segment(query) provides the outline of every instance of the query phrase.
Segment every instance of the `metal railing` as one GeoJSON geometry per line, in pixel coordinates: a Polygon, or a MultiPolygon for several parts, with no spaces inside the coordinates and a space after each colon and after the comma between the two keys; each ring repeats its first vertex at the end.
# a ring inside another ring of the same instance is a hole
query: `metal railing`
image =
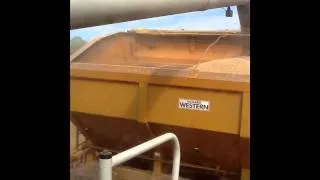
{"type": "Polygon", "coordinates": [[[172,180],[177,180],[179,179],[180,157],[180,145],[178,139],[175,134],[171,133],[167,133],[160,136],[139,145],[129,149],[114,156],[113,156],[109,153],[104,152],[100,154],[99,166],[100,176],[100,180],[112,180],[112,167],[114,167],[123,163],[156,147],[168,141],[172,140],[174,145],[173,148],[173,157],[172,180]]]}

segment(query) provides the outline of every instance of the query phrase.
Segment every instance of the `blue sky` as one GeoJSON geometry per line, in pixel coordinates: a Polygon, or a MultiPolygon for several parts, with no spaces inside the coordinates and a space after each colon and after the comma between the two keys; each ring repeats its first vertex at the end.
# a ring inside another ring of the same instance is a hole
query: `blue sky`
{"type": "Polygon", "coordinates": [[[233,17],[225,17],[225,8],[220,8],[211,10],[195,12],[173,15],[159,17],[140,20],[131,21],[113,24],[106,25],[80,29],[70,31],[70,40],[74,37],[79,36],[87,42],[91,40],[97,36],[123,31],[140,28],[157,29],[162,29],[175,30],[179,29],[190,30],[240,30],[240,26],[239,19],[236,7],[231,7],[233,11],[233,17]]]}

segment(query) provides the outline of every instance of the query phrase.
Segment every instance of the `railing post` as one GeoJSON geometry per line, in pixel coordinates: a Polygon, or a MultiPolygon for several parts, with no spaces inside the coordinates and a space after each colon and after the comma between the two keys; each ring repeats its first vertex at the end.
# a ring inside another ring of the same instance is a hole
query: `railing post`
{"type": "Polygon", "coordinates": [[[112,180],[112,154],[109,152],[104,151],[99,154],[99,179],[102,180],[112,180]]]}

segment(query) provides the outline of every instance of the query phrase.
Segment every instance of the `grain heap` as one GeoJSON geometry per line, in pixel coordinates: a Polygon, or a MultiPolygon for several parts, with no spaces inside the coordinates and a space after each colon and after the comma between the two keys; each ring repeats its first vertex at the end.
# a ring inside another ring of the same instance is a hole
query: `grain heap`
{"type": "Polygon", "coordinates": [[[239,57],[229,58],[225,58],[216,60],[208,61],[201,63],[200,63],[189,68],[188,69],[192,70],[190,69],[196,70],[200,72],[205,72],[220,73],[227,74],[246,75],[250,75],[250,56],[241,56],[239,57]]]}

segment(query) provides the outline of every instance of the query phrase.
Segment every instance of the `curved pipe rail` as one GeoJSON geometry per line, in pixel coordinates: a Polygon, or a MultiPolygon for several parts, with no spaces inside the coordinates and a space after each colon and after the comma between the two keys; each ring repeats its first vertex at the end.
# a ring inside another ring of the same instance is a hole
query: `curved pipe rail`
{"type": "Polygon", "coordinates": [[[172,176],[172,180],[178,180],[179,178],[180,156],[180,145],[178,139],[175,134],[171,133],[167,133],[160,136],[146,142],[134,147],[120,153],[112,157],[110,156],[112,155],[100,155],[100,180],[112,180],[112,167],[114,167],[123,163],[156,147],[168,141],[173,141],[174,144],[173,149],[173,158],[174,156],[173,163],[172,176]]]}

